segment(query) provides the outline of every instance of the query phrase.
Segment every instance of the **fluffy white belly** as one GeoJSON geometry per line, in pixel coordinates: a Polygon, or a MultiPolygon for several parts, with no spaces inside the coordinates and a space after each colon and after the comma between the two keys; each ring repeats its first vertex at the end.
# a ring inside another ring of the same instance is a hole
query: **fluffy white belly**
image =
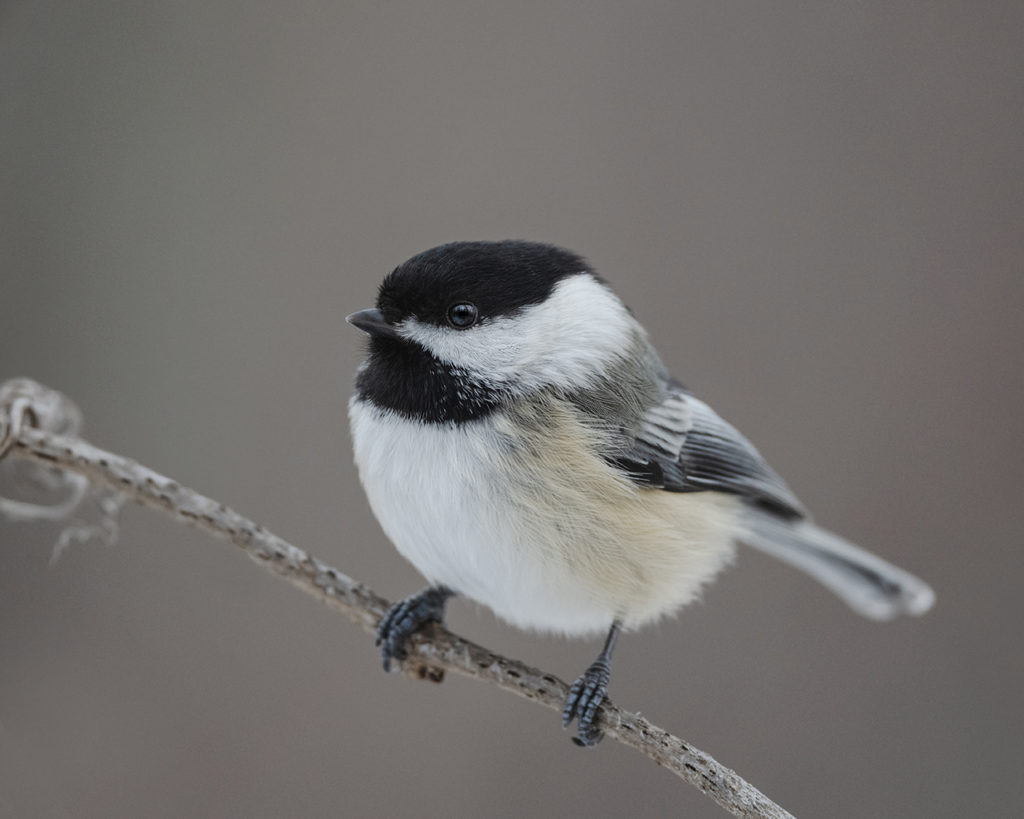
{"type": "Polygon", "coordinates": [[[691,600],[701,584],[726,562],[731,554],[732,500],[709,494],[685,495],[638,489],[617,475],[601,459],[586,455],[569,422],[545,425],[536,438],[511,446],[513,424],[503,414],[459,425],[423,424],[353,399],[350,409],[356,464],[373,511],[396,548],[433,584],[442,584],[491,608],[498,616],[519,627],[577,635],[602,631],[618,616],[634,627],[691,600]]]}

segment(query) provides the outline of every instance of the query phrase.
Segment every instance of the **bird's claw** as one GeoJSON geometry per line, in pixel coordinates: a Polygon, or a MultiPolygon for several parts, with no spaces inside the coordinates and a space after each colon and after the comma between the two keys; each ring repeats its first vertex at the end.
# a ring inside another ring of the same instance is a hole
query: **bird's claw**
{"type": "Polygon", "coordinates": [[[384,671],[390,671],[392,659],[402,660],[407,657],[406,643],[411,636],[430,622],[443,622],[444,605],[451,592],[446,589],[432,587],[402,600],[391,606],[378,625],[375,645],[381,647],[384,671]]]}
{"type": "Polygon", "coordinates": [[[596,725],[597,711],[606,697],[608,684],[610,679],[610,666],[606,661],[598,659],[571,685],[562,714],[563,728],[568,727],[574,718],[577,719],[577,729],[578,737],[573,737],[573,742],[582,747],[591,747],[599,743],[605,734],[596,725]]]}

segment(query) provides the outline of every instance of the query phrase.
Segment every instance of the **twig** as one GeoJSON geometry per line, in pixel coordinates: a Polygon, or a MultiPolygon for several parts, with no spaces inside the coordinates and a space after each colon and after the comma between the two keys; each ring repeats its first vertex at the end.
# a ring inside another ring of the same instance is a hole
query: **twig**
{"type": "MultiPolygon", "coordinates": [[[[92,484],[115,490],[141,505],[162,511],[175,519],[232,542],[260,564],[372,633],[390,603],[363,585],[228,508],[129,459],[102,450],[73,435],[57,434],[78,428],[61,417],[60,398],[70,415],[77,411],[62,395],[25,379],[0,385],[0,458],[7,454],[83,476],[92,484]],[[35,402],[24,401],[26,394],[36,397],[35,402]],[[44,407],[39,402],[44,398],[52,402],[44,407]]],[[[600,725],[606,735],[642,753],[703,792],[735,816],[780,819],[792,816],[735,773],[708,755],[643,718],[606,700],[600,710],[600,725]]],[[[561,679],[472,643],[437,625],[411,640],[408,658],[398,665],[410,676],[440,682],[446,669],[492,684],[559,712],[569,689],[561,679]]]]}

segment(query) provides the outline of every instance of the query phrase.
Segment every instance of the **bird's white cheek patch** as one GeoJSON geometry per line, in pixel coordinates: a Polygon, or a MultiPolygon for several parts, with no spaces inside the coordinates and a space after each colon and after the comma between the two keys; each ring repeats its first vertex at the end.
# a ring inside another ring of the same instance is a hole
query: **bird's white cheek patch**
{"type": "Polygon", "coordinates": [[[409,319],[398,326],[401,335],[421,345],[438,359],[478,377],[485,382],[528,389],[552,385],[567,387],[585,387],[590,385],[619,357],[630,348],[633,340],[642,330],[614,294],[590,275],[582,273],[562,280],[543,303],[527,306],[517,314],[486,321],[467,330],[440,327],[409,319]]]}

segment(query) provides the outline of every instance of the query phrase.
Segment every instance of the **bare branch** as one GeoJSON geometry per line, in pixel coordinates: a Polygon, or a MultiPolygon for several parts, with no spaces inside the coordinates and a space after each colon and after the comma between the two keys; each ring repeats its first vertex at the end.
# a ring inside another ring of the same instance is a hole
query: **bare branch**
{"type": "MultiPolygon", "coordinates": [[[[58,393],[24,379],[0,384],[0,459],[6,454],[85,477],[92,485],[112,489],[143,506],[156,509],[176,519],[236,545],[257,562],[372,633],[390,604],[370,589],[230,509],[125,457],[106,452],[75,436],[77,411],[72,403],[58,393]]],[[[643,718],[606,700],[600,708],[600,726],[608,736],[642,753],[700,790],[736,817],[780,819],[792,816],[735,773],[699,750],[643,718]]],[[[464,639],[437,625],[410,641],[408,658],[398,664],[408,676],[440,682],[446,669],[489,683],[560,712],[569,687],[558,677],[504,657],[464,639]]]]}

